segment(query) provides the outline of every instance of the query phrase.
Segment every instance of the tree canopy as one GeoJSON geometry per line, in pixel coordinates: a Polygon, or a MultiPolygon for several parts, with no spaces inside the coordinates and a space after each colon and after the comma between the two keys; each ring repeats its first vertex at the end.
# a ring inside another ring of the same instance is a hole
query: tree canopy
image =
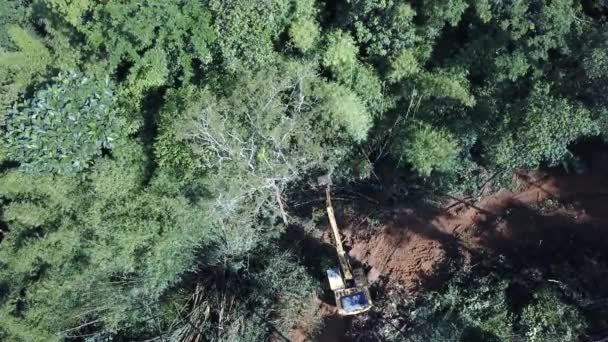
{"type": "MultiPolygon", "coordinates": [[[[607,5],[600,1],[546,0],[527,1],[403,0],[248,0],[40,1],[0,0],[0,340],[10,341],[183,339],[199,336],[209,341],[266,340],[273,334],[287,332],[311,304],[319,290],[319,282],[285,238],[290,224],[298,220],[300,194],[319,174],[330,173],[339,184],[372,182],[376,171],[387,165],[420,184],[436,186],[445,191],[472,189],[474,175],[559,164],[571,158],[570,146],[579,140],[608,137],[608,86],[607,5]]],[[[555,319],[579,320],[578,313],[546,319],[542,314],[555,298],[542,291],[537,304],[523,311],[526,320],[554,329],[545,335],[531,329],[527,334],[530,341],[576,333],[556,328],[555,319]]]]}

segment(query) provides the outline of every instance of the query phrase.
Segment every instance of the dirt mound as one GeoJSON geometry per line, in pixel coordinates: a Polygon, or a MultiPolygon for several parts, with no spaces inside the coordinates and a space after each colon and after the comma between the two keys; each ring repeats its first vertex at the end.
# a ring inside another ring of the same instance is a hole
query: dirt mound
{"type": "Polygon", "coordinates": [[[368,239],[360,239],[356,232],[346,230],[348,244],[353,246],[349,253],[351,258],[371,267],[368,273],[370,283],[375,282],[380,276],[387,276],[393,281],[398,281],[413,290],[437,273],[447,260],[448,252],[445,245],[439,240],[433,239],[429,235],[435,234],[434,228],[425,224],[414,215],[413,210],[407,209],[395,213],[399,218],[399,224],[394,226],[388,226],[384,228],[377,234],[368,239]],[[400,222],[405,219],[406,223],[400,222]]]}

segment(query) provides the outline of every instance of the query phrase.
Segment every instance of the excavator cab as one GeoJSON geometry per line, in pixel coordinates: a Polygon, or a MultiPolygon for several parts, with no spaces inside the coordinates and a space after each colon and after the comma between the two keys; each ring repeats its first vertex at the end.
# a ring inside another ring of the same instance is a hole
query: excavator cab
{"type": "Polygon", "coordinates": [[[350,287],[346,286],[343,276],[340,272],[339,267],[334,267],[327,270],[327,274],[329,281],[331,290],[334,292],[336,304],[341,315],[355,315],[369,310],[373,306],[367,285],[367,280],[362,269],[355,269],[354,272],[355,273],[354,286],[350,287]]]}
{"type": "Polygon", "coordinates": [[[335,243],[339,261],[339,265],[326,270],[331,290],[334,292],[336,304],[341,315],[354,315],[362,313],[369,310],[373,306],[369,290],[366,276],[362,268],[352,269],[346,253],[344,250],[338,229],[331,201],[330,189],[331,181],[327,175],[319,179],[319,184],[326,184],[326,200],[328,215],[335,243]]]}

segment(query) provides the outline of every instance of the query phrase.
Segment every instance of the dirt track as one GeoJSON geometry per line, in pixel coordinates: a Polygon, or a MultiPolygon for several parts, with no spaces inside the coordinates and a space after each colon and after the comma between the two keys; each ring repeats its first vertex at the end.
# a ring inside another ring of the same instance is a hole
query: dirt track
{"type": "MultiPolygon", "coordinates": [[[[608,242],[608,170],[608,158],[597,156],[591,162],[591,171],[583,175],[567,174],[561,171],[548,173],[539,171],[515,174],[514,178],[519,190],[512,192],[504,189],[479,199],[462,200],[453,198],[446,201],[443,209],[400,208],[385,214],[382,220],[385,225],[374,232],[354,222],[344,225],[342,230],[345,243],[354,262],[359,262],[367,268],[370,283],[383,286],[390,286],[398,284],[413,293],[440,285],[448,272],[444,272],[452,260],[458,260],[461,268],[475,268],[477,252],[486,251],[495,256],[504,255],[521,264],[529,264],[568,258],[572,249],[585,249],[595,253],[603,253],[608,242]]],[[[334,322],[330,311],[321,304],[321,312],[327,311],[328,332],[322,333],[322,340],[335,341],[344,322],[334,322]]],[[[300,336],[293,341],[306,340],[300,336]]]]}

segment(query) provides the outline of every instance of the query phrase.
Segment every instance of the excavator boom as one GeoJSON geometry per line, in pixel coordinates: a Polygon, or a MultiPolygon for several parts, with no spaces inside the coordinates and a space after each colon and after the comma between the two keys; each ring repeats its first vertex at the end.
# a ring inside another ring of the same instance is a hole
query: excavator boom
{"type": "Polygon", "coordinates": [[[353,280],[352,270],[342,243],[334,213],[333,207],[331,201],[330,189],[327,185],[326,192],[326,201],[327,211],[336,247],[342,273],[346,281],[347,280],[353,280]]]}

